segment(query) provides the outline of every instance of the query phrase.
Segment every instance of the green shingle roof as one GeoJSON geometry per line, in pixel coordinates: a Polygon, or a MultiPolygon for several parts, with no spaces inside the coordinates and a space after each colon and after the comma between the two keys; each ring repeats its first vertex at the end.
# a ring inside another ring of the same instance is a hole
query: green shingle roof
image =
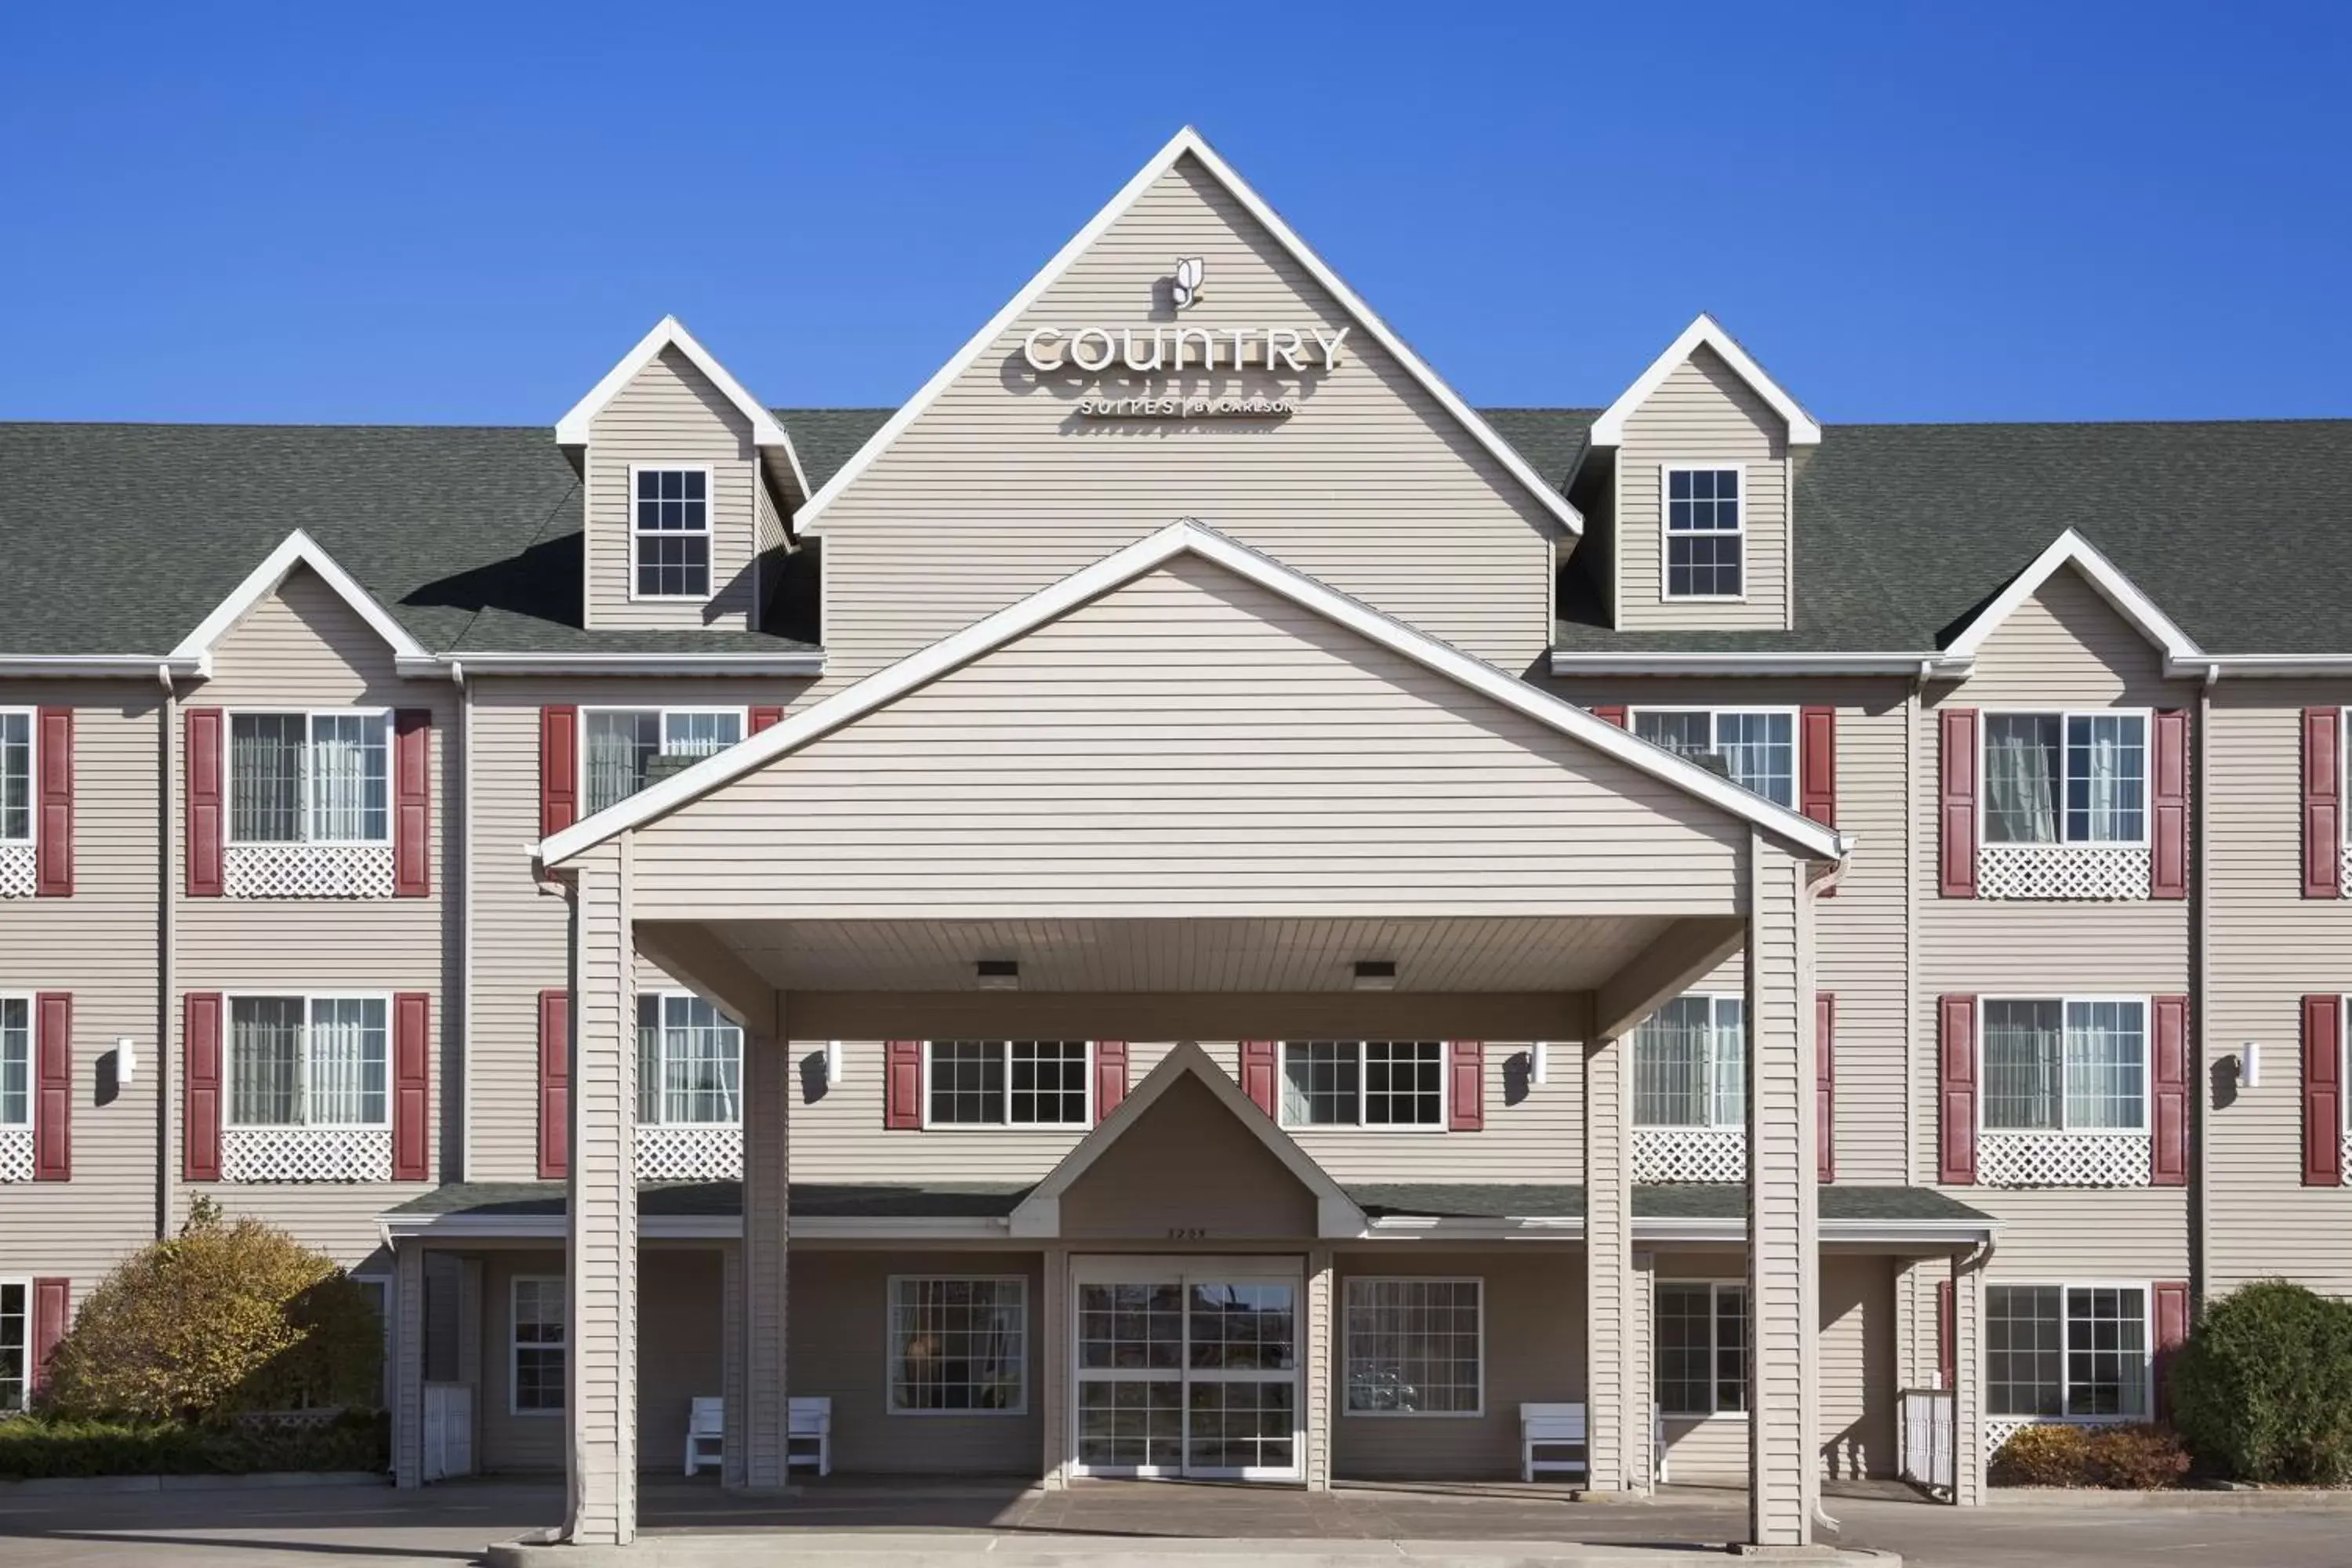
{"type": "MultiPolygon", "coordinates": [[[[814,1184],[791,1183],[787,1199],[791,1214],[826,1217],[936,1217],[1008,1215],[1030,1189],[1023,1184],[814,1184]]],[[[397,1206],[391,1213],[412,1215],[559,1216],[565,1213],[568,1189],[563,1182],[448,1183],[397,1206]]],[[[732,1216],[741,1214],[741,1184],[738,1181],[650,1183],[640,1184],[639,1213],[647,1217],[732,1216]]]]}
{"type": "MultiPolygon", "coordinates": [[[[1582,1217],[1587,1210],[1583,1186],[1559,1184],[1349,1184],[1344,1191],[1371,1217],[1496,1218],[1582,1217]]],[[[1984,1220],[1984,1215],[1932,1188],[1832,1184],[1819,1189],[1819,1214],[1823,1220],[1984,1220]]],[[[1633,1209],[1637,1218],[1738,1219],[1746,1214],[1746,1190],[1738,1184],[1636,1184],[1633,1209]]]]}

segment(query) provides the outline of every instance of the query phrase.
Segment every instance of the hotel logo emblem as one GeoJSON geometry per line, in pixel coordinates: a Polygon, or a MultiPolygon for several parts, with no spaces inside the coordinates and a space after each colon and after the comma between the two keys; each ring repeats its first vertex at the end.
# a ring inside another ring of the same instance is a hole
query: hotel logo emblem
{"type": "Polygon", "coordinates": [[[1175,309],[1181,311],[1192,306],[1199,297],[1204,271],[1204,263],[1202,258],[1181,258],[1176,262],[1171,282],[1171,300],[1175,309]]]}

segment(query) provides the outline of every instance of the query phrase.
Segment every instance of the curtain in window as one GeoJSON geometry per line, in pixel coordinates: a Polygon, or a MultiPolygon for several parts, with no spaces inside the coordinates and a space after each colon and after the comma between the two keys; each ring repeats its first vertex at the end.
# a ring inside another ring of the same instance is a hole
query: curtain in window
{"type": "Polygon", "coordinates": [[[24,840],[31,837],[31,747],[32,716],[25,712],[0,714],[0,839],[24,840]]]}
{"type": "Polygon", "coordinates": [[[321,998],[311,1004],[309,1059],[310,1070],[306,1122],[312,1125],[379,1125],[384,1121],[386,1052],[384,1003],[377,998],[321,998]]]}
{"type": "Polygon", "coordinates": [[[662,1113],[664,1082],[662,1062],[661,998],[654,994],[638,997],[638,1028],[637,1119],[641,1124],[659,1124],[663,1120],[662,1113]]]}
{"type": "Polygon", "coordinates": [[[585,715],[587,809],[592,813],[625,800],[643,787],[647,764],[659,749],[661,720],[657,711],[591,711],[585,715]]]}
{"type": "Polygon", "coordinates": [[[0,999],[0,1126],[19,1127],[29,1125],[31,1118],[30,1079],[31,1068],[30,1004],[23,997],[0,999]]]}
{"type": "Polygon", "coordinates": [[[1985,720],[1985,820],[1987,841],[2000,843],[2053,843],[2059,839],[2059,781],[2062,775],[2059,721],[2054,716],[1994,714],[1985,720]]]}
{"type": "Polygon", "coordinates": [[[1664,1127],[1707,1125],[1712,1107],[1711,1061],[1716,1047],[1711,998],[1686,995],[1668,1002],[1637,1029],[1633,1037],[1636,1125],[1664,1127]]]}
{"type": "Polygon", "coordinates": [[[311,839],[318,841],[377,841],[385,837],[387,761],[383,720],[378,715],[319,715],[310,721],[311,839]]]}
{"type": "Polygon", "coordinates": [[[2075,1002],[2066,1005],[2065,1123],[2072,1130],[2139,1130],[2144,1124],[2144,1008],[2137,1002],[2075,1002]]]}
{"type": "Polygon", "coordinates": [[[2059,1130],[2062,1126],[2062,1074],[2064,1025],[2062,1005],[2054,1001],[1994,1000],[1983,1004],[1984,1127],[1993,1130],[2059,1130]]]}
{"type": "Polygon", "coordinates": [[[641,996],[639,1005],[639,1120],[649,1124],[733,1124],[740,1120],[741,1030],[706,1001],[694,995],[641,996]]]}
{"type": "Polygon", "coordinates": [[[236,1124],[260,1126],[298,1126],[302,1121],[302,1066],[304,1004],[300,997],[247,997],[232,1002],[230,1120],[236,1124]]]}
{"type": "Polygon", "coordinates": [[[1747,1120],[1745,1055],[1744,1000],[1733,998],[1716,998],[1712,999],[1713,1023],[1709,1037],[1714,1102],[1713,1124],[1721,1127],[1744,1127],[1747,1120]]]}
{"type": "Polygon", "coordinates": [[[2137,715],[2079,715],[2067,719],[2068,775],[2067,839],[2074,842],[2128,842],[2141,838],[2145,780],[2145,724],[2137,715]]]}
{"type": "Polygon", "coordinates": [[[302,808],[303,777],[307,763],[307,720],[301,714],[236,714],[230,721],[230,837],[241,843],[295,843],[303,837],[302,808]]]}

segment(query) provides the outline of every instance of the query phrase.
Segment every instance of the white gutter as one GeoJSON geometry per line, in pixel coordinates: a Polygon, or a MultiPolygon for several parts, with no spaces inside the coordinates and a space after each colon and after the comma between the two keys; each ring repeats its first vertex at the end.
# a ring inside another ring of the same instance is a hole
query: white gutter
{"type": "Polygon", "coordinates": [[[160,657],[152,655],[0,655],[0,678],[47,679],[174,678],[197,679],[210,674],[208,659],[190,657],[160,657]]]}
{"type": "Polygon", "coordinates": [[[583,652],[576,653],[467,651],[461,654],[404,657],[395,661],[398,673],[404,677],[457,679],[452,672],[460,667],[473,675],[715,676],[772,677],[817,676],[824,670],[823,651],[779,653],[702,652],[646,653],[583,652]]]}
{"type": "Polygon", "coordinates": [[[2243,654],[2238,655],[2168,657],[2164,665],[2168,677],[2212,680],[2225,675],[2245,678],[2287,679],[2299,677],[2327,678],[2352,677],[2352,655],[2328,654],[2243,654]]]}
{"type": "MultiPolygon", "coordinates": [[[[1008,1216],[794,1216],[788,1221],[791,1240],[962,1241],[1006,1238],[1010,1235],[1008,1216]]],[[[451,1213],[405,1214],[397,1211],[380,1216],[379,1225],[388,1240],[421,1236],[446,1238],[562,1240],[568,1233],[567,1216],[563,1213],[524,1215],[451,1213]]],[[[639,1237],[654,1240],[739,1238],[742,1234],[741,1217],[732,1215],[641,1216],[639,1237]]]]}
{"type": "Polygon", "coordinates": [[[1938,678],[1962,679],[1974,669],[1974,658],[1918,652],[1788,652],[1760,653],[1727,651],[1594,652],[1553,650],[1549,671],[1556,676],[1686,676],[1717,675],[1747,677],[1859,676],[1913,676],[1925,667],[1938,678]]]}

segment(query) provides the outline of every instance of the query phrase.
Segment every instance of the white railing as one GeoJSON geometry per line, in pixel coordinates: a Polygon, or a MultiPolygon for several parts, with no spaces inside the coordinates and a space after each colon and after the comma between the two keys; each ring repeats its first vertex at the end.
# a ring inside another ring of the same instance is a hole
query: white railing
{"type": "Polygon", "coordinates": [[[224,889],[227,897],[246,899],[325,899],[355,900],[391,899],[395,891],[395,852],[391,845],[318,845],[296,843],[229,844],[223,849],[224,889]]]}
{"type": "Polygon", "coordinates": [[[2152,1140],[2146,1134],[2042,1132],[1988,1131],[1979,1134],[1977,1153],[1977,1184],[1997,1187],[2145,1187],[2151,1184],[2152,1140]]]}
{"type": "Polygon", "coordinates": [[[638,1181],[740,1179],[743,1163],[743,1142],[740,1125],[640,1125],[635,1129],[635,1169],[638,1181]]]}
{"type": "Polygon", "coordinates": [[[36,1161],[36,1145],[34,1131],[29,1127],[0,1128],[0,1183],[27,1182],[33,1179],[36,1161]]]}
{"type": "Polygon", "coordinates": [[[225,1129],[221,1134],[221,1174],[224,1181],[307,1183],[389,1182],[393,1174],[393,1134],[389,1129],[354,1128],[248,1127],[225,1129]]]}
{"type": "Polygon", "coordinates": [[[1748,1165],[1745,1130],[1736,1128],[1635,1127],[1633,1136],[1633,1180],[1637,1183],[1738,1183],[1746,1181],[1748,1165]]]}
{"type": "Polygon", "coordinates": [[[1907,1389],[1900,1392],[1902,1444],[1898,1468],[1902,1479],[1916,1485],[1949,1490],[1956,1487],[1954,1393],[1940,1389],[1907,1389]]]}
{"type": "Polygon", "coordinates": [[[0,843],[0,899],[28,898],[36,896],[38,858],[36,845],[28,841],[0,843]]]}
{"type": "Polygon", "coordinates": [[[2151,895],[2151,856],[2148,848],[2092,845],[2041,844],[1983,844],[1978,848],[1977,897],[1985,900],[2072,901],[2147,900],[2151,895]]]}
{"type": "Polygon", "coordinates": [[[429,1482],[473,1474],[473,1387],[467,1384],[435,1382],[423,1384],[423,1480],[429,1482]]]}

